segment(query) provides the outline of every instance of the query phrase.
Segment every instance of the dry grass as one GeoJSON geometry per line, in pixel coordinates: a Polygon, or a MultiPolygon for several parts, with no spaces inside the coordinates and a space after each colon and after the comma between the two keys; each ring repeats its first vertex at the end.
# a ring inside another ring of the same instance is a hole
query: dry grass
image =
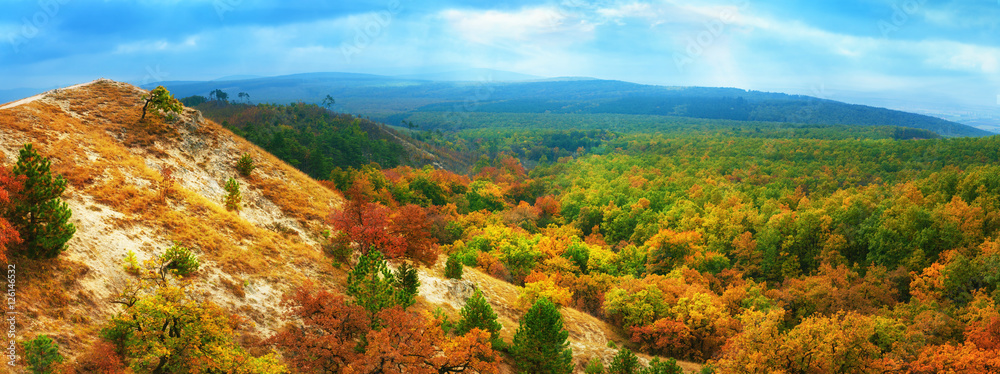
{"type": "Polygon", "coordinates": [[[190,111],[177,122],[165,123],[157,116],[138,124],[142,91],[126,84],[101,81],[83,87],[52,93],[39,100],[0,112],[0,149],[9,163],[23,142],[33,142],[40,153],[52,160],[53,170],[65,176],[71,186],[63,198],[87,209],[74,210],[74,222],[78,227],[78,237],[90,238],[73,240],[67,253],[57,260],[37,263],[19,259],[18,276],[28,279],[19,284],[19,305],[33,322],[24,328],[28,335],[47,332],[55,337],[65,354],[72,356],[85,351],[100,327],[116,310],[106,297],[118,277],[125,276],[120,268],[121,254],[128,248],[144,259],[155,255],[168,243],[175,240],[195,250],[204,266],[195,279],[219,279],[215,287],[204,283],[195,292],[247,315],[264,334],[280,322],[277,304],[283,291],[309,278],[333,287],[344,276],[322,253],[315,241],[325,227],[323,219],[341,198],[308,177],[212,122],[195,122],[190,111]],[[291,218],[305,231],[279,233],[267,228],[275,222],[253,221],[224,209],[210,187],[225,174],[235,175],[235,159],[242,153],[250,153],[259,167],[244,184],[244,195],[262,196],[277,212],[260,212],[252,218],[268,217],[291,218]],[[174,168],[173,181],[164,179],[163,168],[174,168]],[[124,243],[105,243],[102,238],[121,237],[124,243]],[[85,260],[81,262],[69,261],[69,257],[85,260]],[[115,232],[143,233],[109,235],[115,232]],[[108,209],[115,214],[101,216],[108,209]]]}

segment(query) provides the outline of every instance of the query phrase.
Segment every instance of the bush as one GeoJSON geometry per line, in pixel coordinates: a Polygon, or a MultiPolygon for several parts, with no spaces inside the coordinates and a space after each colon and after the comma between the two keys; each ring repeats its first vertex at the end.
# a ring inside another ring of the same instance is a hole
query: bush
{"type": "Polygon", "coordinates": [[[171,270],[176,275],[183,276],[187,276],[197,271],[200,265],[199,261],[195,255],[187,248],[182,246],[176,242],[172,247],[168,248],[162,257],[165,268],[171,270]]]}
{"type": "Polygon", "coordinates": [[[240,186],[239,182],[232,178],[229,178],[224,187],[227,193],[225,200],[225,206],[227,210],[239,212],[240,204],[242,199],[240,191],[240,186]]]}
{"type": "Polygon", "coordinates": [[[454,279],[462,279],[464,266],[457,258],[457,256],[452,255],[447,258],[444,274],[447,278],[454,279]]]}
{"type": "Polygon", "coordinates": [[[593,357],[587,364],[584,370],[584,374],[604,374],[604,366],[602,361],[597,357],[593,357]]]}
{"type": "Polygon", "coordinates": [[[40,335],[35,338],[24,343],[24,354],[25,360],[31,372],[37,374],[44,374],[53,373],[53,365],[63,361],[63,357],[58,353],[58,346],[52,339],[45,335],[40,335]]]}
{"type": "Polygon", "coordinates": [[[635,374],[636,370],[639,366],[638,357],[627,348],[622,348],[613,359],[611,364],[608,369],[608,374],[635,374]]]}
{"type": "Polygon", "coordinates": [[[236,167],[238,171],[241,175],[245,177],[249,176],[256,167],[253,160],[249,154],[243,154],[237,162],[236,167]]]}

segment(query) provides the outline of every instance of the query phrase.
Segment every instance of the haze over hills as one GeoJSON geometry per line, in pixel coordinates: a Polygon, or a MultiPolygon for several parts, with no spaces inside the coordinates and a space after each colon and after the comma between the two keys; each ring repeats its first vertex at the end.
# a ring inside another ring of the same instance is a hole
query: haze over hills
{"type": "MultiPolygon", "coordinates": [[[[173,81],[152,83],[142,86],[149,89],[162,84],[178,97],[207,94],[218,88],[234,97],[239,91],[248,93],[252,102],[288,103],[298,101],[319,103],[327,94],[337,99],[335,110],[363,115],[392,124],[409,118],[412,113],[427,112],[565,113],[604,113],[649,115],[744,121],[756,121],[830,125],[899,126],[930,130],[944,136],[986,136],[992,133],[974,127],[929,116],[861,105],[850,104],[808,96],[755,91],[731,88],[654,86],[620,81],[576,77],[568,78],[533,79],[529,76],[492,70],[470,70],[440,74],[401,76],[386,76],[350,73],[314,73],[225,81],[173,81]]],[[[455,128],[447,124],[425,124],[427,128],[455,128]]]]}

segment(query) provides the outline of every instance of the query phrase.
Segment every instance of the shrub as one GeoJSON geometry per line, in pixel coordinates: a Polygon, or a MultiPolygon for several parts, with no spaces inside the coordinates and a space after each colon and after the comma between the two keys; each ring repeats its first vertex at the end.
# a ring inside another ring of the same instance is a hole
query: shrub
{"type": "Polygon", "coordinates": [[[171,270],[176,275],[183,276],[187,276],[198,270],[200,263],[196,256],[187,248],[182,246],[176,242],[172,247],[168,248],[162,257],[165,268],[171,270]]]}
{"type": "Polygon", "coordinates": [[[236,168],[241,175],[245,177],[249,176],[256,167],[253,160],[249,154],[243,154],[239,159],[236,164],[236,168]]]}
{"type": "Polygon", "coordinates": [[[239,212],[240,206],[242,199],[240,191],[240,186],[239,182],[232,178],[229,178],[224,187],[227,193],[225,200],[225,206],[227,210],[239,212]]]}
{"type": "Polygon", "coordinates": [[[603,374],[605,369],[603,364],[601,360],[597,357],[593,357],[587,364],[584,370],[584,374],[603,374]]]}
{"type": "Polygon", "coordinates": [[[63,361],[63,357],[58,353],[58,346],[52,339],[45,335],[40,335],[35,338],[24,343],[24,354],[25,360],[31,372],[37,374],[44,374],[53,373],[53,364],[58,363],[63,361]]]}
{"type": "Polygon", "coordinates": [[[36,259],[57,257],[66,247],[66,242],[72,237],[76,230],[73,224],[68,222],[72,212],[59,197],[66,188],[66,181],[61,175],[51,175],[49,160],[36,153],[31,144],[26,144],[20,151],[19,158],[13,170],[13,176],[23,178],[22,192],[13,200],[13,207],[6,212],[8,222],[19,231],[25,256],[36,259]]]}
{"type": "Polygon", "coordinates": [[[636,370],[639,366],[638,357],[627,348],[622,348],[613,359],[611,364],[608,369],[608,374],[635,374],[636,370]]]}
{"type": "Polygon", "coordinates": [[[457,258],[457,256],[452,255],[447,258],[444,274],[447,278],[454,279],[461,279],[463,275],[464,265],[457,258]]]}

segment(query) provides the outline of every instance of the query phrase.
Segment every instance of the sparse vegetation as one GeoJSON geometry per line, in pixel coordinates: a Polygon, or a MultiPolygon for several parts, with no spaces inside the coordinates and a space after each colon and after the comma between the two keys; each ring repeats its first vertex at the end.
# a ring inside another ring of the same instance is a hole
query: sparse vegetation
{"type": "Polygon", "coordinates": [[[16,228],[22,241],[20,253],[32,259],[54,258],[66,249],[66,243],[76,231],[75,226],[68,221],[72,213],[68,206],[60,198],[66,187],[66,181],[60,174],[53,175],[50,169],[50,161],[36,152],[31,144],[25,144],[20,151],[17,163],[13,169],[13,175],[20,178],[23,187],[13,200],[5,218],[16,228]]]}

